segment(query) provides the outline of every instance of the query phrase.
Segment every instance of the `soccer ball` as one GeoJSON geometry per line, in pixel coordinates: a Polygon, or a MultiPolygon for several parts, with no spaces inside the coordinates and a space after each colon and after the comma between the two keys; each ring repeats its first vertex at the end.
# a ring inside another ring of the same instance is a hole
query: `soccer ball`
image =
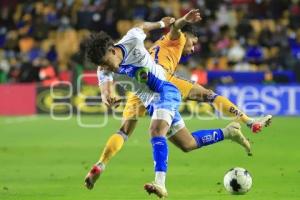
{"type": "Polygon", "coordinates": [[[236,167],[231,169],[225,174],[224,179],[224,183],[225,189],[229,192],[233,194],[244,194],[249,191],[252,185],[252,178],[248,171],[246,169],[238,167],[236,167]]]}

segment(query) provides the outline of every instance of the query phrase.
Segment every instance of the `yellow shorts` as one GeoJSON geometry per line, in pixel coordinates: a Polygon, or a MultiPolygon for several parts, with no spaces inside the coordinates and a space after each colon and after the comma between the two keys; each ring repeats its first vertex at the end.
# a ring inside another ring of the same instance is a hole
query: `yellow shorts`
{"type": "Polygon", "coordinates": [[[146,109],[143,104],[138,97],[134,95],[134,94],[130,92],[127,97],[127,101],[125,107],[123,111],[123,119],[127,120],[128,119],[135,119],[139,117],[144,116],[146,112],[146,109]]]}
{"type": "Polygon", "coordinates": [[[170,82],[176,86],[179,90],[181,94],[182,98],[182,99],[186,99],[188,96],[194,84],[192,81],[186,80],[182,78],[180,78],[174,75],[167,77],[169,78],[169,82],[170,82]]]}
{"type": "MultiPolygon", "coordinates": [[[[127,100],[123,113],[123,119],[127,120],[128,119],[135,119],[139,117],[144,116],[146,112],[146,109],[143,104],[138,97],[133,94],[134,93],[129,93],[128,97],[127,95],[127,100]]],[[[194,84],[190,81],[179,78],[175,76],[170,76],[169,78],[169,82],[173,83],[180,91],[183,99],[187,98],[194,84]]]]}

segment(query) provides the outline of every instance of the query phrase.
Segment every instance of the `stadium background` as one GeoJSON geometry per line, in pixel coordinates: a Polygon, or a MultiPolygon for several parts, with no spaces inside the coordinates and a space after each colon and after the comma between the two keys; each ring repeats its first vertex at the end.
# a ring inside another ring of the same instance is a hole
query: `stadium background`
{"type": "MultiPolygon", "coordinates": [[[[97,156],[109,135],[114,132],[119,123],[118,119],[106,118],[102,115],[107,109],[101,102],[94,68],[83,62],[77,53],[80,41],[93,31],[104,30],[117,40],[137,22],[142,20],[157,21],[167,15],[178,18],[193,8],[199,8],[203,19],[197,26],[199,41],[196,47],[196,53],[191,57],[183,58],[178,68],[178,74],[213,89],[226,96],[253,116],[265,113],[276,115],[273,126],[259,135],[253,135],[244,127],[246,133],[252,141],[257,156],[249,159],[230,144],[225,144],[184,155],[171,146],[170,165],[170,199],[198,199],[203,196],[207,199],[231,199],[222,187],[222,177],[226,170],[236,165],[241,165],[253,172],[254,180],[254,190],[240,199],[300,199],[300,195],[298,189],[300,177],[298,141],[300,106],[300,2],[296,0],[159,0],[155,1],[139,0],[76,0],[32,1],[0,0],[0,7],[0,134],[0,199],[84,199],[91,198],[114,199],[146,199],[140,186],[151,177],[151,157],[147,134],[143,134],[148,126],[148,118],[144,118],[120,156],[114,159],[111,169],[105,175],[99,189],[88,194],[81,186],[84,175],[97,156]],[[104,122],[108,120],[108,124],[100,129],[97,125],[104,122]],[[135,152],[148,152],[147,157],[135,152]],[[122,173],[125,168],[126,174],[122,173]]],[[[195,114],[199,117],[190,117],[186,122],[191,129],[217,127],[225,125],[229,121],[213,119],[202,121],[198,118],[214,111],[209,105],[188,102],[181,108],[184,113],[195,114]]],[[[163,34],[162,29],[151,33],[144,44],[148,47],[163,34]]],[[[117,112],[123,111],[121,106],[117,112]]]]}

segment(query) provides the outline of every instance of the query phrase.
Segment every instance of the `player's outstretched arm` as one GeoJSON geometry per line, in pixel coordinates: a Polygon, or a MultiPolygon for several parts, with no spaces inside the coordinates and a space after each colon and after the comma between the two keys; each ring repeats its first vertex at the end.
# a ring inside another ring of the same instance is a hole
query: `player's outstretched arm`
{"type": "Polygon", "coordinates": [[[198,9],[194,9],[190,11],[187,14],[180,18],[175,21],[176,22],[172,24],[170,32],[170,38],[171,40],[175,40],[179,38],[180,36],[180,29],[184,27],[186,24],[191,23],[195,23],[201,20],[202,19],[200,15],[200,13],[198,9]]]}
{"type": "Polygon", "coordinates": [[[136,27],[140,28],[146,33],[152,30],[168,27],[175,22],[175,18],[171,17],[166,17],[162,18],[159,22],[144,22],[137,25],[136,27]]]}
{"type": "Polygon", "coordinates": [[[112,81],[108,81],[104,83],[103,83],[99,86],[101,93],[101,97],[102,101],[106,106],[111,107],[118,107],[121,102],[121,100],[114,97],[113,92],[113,83],[112,81]]]}

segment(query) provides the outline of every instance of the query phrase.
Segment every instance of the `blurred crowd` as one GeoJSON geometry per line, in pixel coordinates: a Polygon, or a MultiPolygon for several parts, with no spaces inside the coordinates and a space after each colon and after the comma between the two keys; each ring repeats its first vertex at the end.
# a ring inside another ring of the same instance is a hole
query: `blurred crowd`
{"type": "MultiPolygon", "coordinates": [[[[250,71],[263,71],[267,73],[272,71],[291,70],[298,74],[300,66],[300,0],[294,0],[149,0],[50,0],[36,1],[0,0],[0,82],[31,82],[38,81],[46,85],[59,79],[68,80],[73,73],[89,68],[77,54],[80,42],[84,38],[92,31],[104,30],[117,40],[123,35],[139,20],[157,21],[166,16],[180,17],[193,8],[199,8],[202,16],[202,21],[196,25],[196,32],[199,37],[196,52],[193,56],[183,59],[179,69],[184,76],[189,77],[193,74],[205,72],[211,70],[250,71]]],[[[155,40],[161,37],[162,31],[154,31],[146,42],[146,46],[150,47],[155,40]]]]}

